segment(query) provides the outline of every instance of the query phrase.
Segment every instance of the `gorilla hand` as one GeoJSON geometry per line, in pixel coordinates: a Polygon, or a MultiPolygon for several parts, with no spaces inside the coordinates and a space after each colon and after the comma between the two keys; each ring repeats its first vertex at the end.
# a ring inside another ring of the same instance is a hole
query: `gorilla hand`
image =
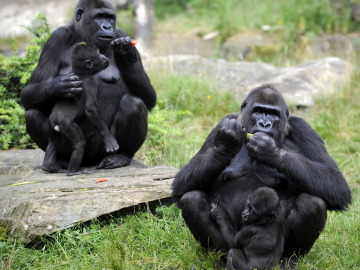
{"type": "Polygon", "coordinates": [[[219,129],[215,139],[215,146],[217,150],[224,154],[235,154],[239,151],[241,146],[246,140],[246,132],[242,124],[239,120],[226,118],[222,123],[219,129]]]}
{"type": "Polygon", "coordinates": [[[121,37],[116,39],[111,42],[111,44],[115,53],[116,57],[120,57],[122,61],[122,64],[133,63],[137,61],[136,52],[136,48],[132,46],[131,38],[128,36],[124,37],[121,37]]]}
{"type": "Polygon", "coordinates": [[[82,85],[83,87],[83,85],[82,81],[80,81],[78,76],[77,76],[73,73],[65,75],[60,75],[54,79],[52,84],[52,88],[54,92],[57,97],[66,98],[71,98],[75,96],[83,91],[82,85]]]}
{"type": "Polygon", "coordinates": [[[213,203],[211,203],[211,208],[210,215],[212,219],[218,223],[220,223],[220,220],[226,215],[223,209],[215,204],[213,203]]]}
{"type": "Polygon", "coordinates": [[[256,133],[250,137],[246,147],[248,151],[249,156],[264,163],[273,167],[277,167],[277,166],[282,160],[284,156],[287,152],[286,150],[278,146],[278,143],[274,140],[267,134],[260,132],[256,133]]]}

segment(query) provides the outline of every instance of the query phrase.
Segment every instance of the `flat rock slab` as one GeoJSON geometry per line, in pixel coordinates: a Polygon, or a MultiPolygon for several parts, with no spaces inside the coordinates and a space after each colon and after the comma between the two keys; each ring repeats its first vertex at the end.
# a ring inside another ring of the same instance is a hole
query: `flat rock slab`
{"type": "Polygon", "coordinates": [[[128,166],[123,168],[103,170],[94,170],[94,174],[69,176],[64,173],[51,174],[42,171],[40,167],[44,155],[44,151],[38,150],[13,150],[0,152],[0,225],[10,227],[10,235],[19,237],[21,242],[30,242],[41,236],[74,226],[79,223],[88,221],[104,215],[116,212],[121,209],[170,197],[171,193],[171,184],[178,170],[174,168],[162,166],[149,168],[141,162],[135,160],[128,166]],[[105,180],[98,183],[97,179],[105,180]]]}

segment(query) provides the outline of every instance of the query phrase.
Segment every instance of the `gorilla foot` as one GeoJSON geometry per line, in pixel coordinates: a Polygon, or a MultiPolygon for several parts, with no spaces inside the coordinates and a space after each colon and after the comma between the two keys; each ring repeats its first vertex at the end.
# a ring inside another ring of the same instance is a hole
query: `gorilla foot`
{"type": "Polygon", "coordinates": [[[75,171],[68,171],[67,174],[69,176],[83,174],[92,174],[93,172],[93,171],[87,168],[82,168],[82,166],[79,170],[75,171]]]}
{"type": "Polygon", "coordinates": [[[43,163],[41,168],[45,171],[51,173],[64,173],[67,171],[60,166],[62,165],[55,163],[57,164],[49,164],[43,163]]]}
{"type": "Polygon", "coordinates": [[[108,169],[124,167],[129,165],[132,159],[126,156],[118,154],[111,154],[106,156],[105,156],[98,166],[97,165],[97,169],[104,169],[102,168],[108,169]]]}

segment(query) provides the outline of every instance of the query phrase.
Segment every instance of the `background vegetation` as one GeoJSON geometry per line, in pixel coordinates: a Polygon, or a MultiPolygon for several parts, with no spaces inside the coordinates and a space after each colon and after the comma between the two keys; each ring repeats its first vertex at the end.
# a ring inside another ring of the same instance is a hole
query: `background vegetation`
{"type": "MultiPolygon", "coordinates": [[[[196,242],[187,228],[178,209],[173,206],[161,206],[153,213],[146,209],[138,213],[113,218],[105,222],[95,221],[88,225],[83,225],[52,235],[29,247],[7,237],[6,229],[0,229],[0,269],[213,269],[223,269],[219,259],[222,254],[204,251],[196,242]]],[[[156,0],[157,28],[166,31],[195,34],[199,35],[217,30],[221,33],[218,39],[219,44],[234,34],[244,31],[257,31],[263,25],[272,25],[271,35],[282,41],[282,48],[270,57],[258,55],[256,60],[282,64],[295,63],[308,56],[298,54],[299,43],[305,39],[310,42],[315,35],[325,33],[346,33],[356,30],[357,24],[350,20],[350,11],[346,5],[348,1],[308,0],[237,0],[182,0],[178,1],[156,0]]],[[[360,196],[359,192],[360,182],[360,122],[360,72],[356,71],[351,83],[342,87],[336,95],[319,100],[313,108],[300,111],[293,107],[292,112],[307,119],[324,139],[329,152],[340,167],[353,191],[353,203],[348,212],[329,212],[327,226],[309,254],[299,262],[298,269],[360,269],[360,196]]],[[[205,80],[190,76],[176,76],[170,72],[153,71],[149,75],[158,93],[158,105],[149,116],[149,130],[148,139],[136,157],[151,165],[171,165],[180,169],[197,152],[206,136],[224,115],[239,110],[240,101],[232,98],[229,93],[219,92],[205,80]]],[[[35,147],[25,131],[23,116],[24,111],[19,103],[19,95],[37,62],[40,51],[49,34],[47,24],[32,30],[36,38],[27,49],[25,57],[12,56],[8,58],[0,55],[0,149],[35,147]]],[[[355,52],[351,60],[356,66],[360,56],[355,52]]]]}

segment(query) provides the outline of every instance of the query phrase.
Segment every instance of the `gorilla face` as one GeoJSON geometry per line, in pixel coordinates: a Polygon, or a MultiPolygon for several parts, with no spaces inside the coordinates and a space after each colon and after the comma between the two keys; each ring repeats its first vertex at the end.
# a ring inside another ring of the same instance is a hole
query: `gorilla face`
{"type": "Polygon", "coordinates": [[[74,46],[72,54],[72,63],[73,69],[76,74],[90,74],[92,75],[108,67],[109,63],[109,59],[99,52],[96,46],[92,44],[83,42],[74,46]]]}
{"type": "Polygon", "coordinates": [[[275,132],[278,128],[278,126],[280,119],[280,108],[277,106],[273,106],[254,103],[251,115],[252,128],[249,133],[255,134],[253,133],[260,132],[266,133],[270,136],[273,137],[275,136],[275,132]]]}
{"type": "Polygon", "coordinates": [[[253,194],[249,195],[247,202],[246,208],[242,213],[242,219],[243,223],[247,225],[254,224],[260,224],[264,223],[267,224],[274,220],[279,214],[281,208],[278,195],[273,189],[265,187],[257,189],[253,194]]]}
{"type": "Polygon", "coordinates": [[[263,86],[251,91],[241,105],[241,111],[240,120],[248,133],[264,132],[281,143],[288,131],[288,126],[289,110],[280,92],[270,86],[263,87],[263,86]]]}
{"type": "Polygon", "coordinates": [[[75,24],[78,33],[82,36],[82,40],[90,42],[94,44],[103,52],[110,48],[111,41],[115,38],[116,22],[116,14],[111,4],[106,1],[98,0],[81,0],[78,4],[74,14],[75,24]]]}

